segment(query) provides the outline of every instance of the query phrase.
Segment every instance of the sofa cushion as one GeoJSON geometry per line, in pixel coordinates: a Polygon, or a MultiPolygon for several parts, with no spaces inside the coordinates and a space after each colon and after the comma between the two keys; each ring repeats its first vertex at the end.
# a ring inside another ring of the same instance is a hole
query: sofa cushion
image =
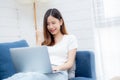
{"type": "Polygon", "coordinates": [[[11,76],[16,73],[14,66],[12,62],[12,61],[9,49],[11,48],[24,47],[28,47],[28,45],[26,41],[24,40],[18,40],[20,41],[10,42],[4,43],[0,43],[0,80],[11,76]]]}

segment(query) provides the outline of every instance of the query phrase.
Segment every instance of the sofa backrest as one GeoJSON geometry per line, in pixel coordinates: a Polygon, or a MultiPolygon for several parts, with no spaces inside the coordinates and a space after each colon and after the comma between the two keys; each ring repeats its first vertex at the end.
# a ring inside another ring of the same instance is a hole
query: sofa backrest
{"type": "Polygon", "coordinates": [[[76,56],[76,67],[75,76],[78,77],[84,77],[93,78],[94,77],[95,79],[95,64],[94,53],[90,51],[77,51],[76,56]]]}

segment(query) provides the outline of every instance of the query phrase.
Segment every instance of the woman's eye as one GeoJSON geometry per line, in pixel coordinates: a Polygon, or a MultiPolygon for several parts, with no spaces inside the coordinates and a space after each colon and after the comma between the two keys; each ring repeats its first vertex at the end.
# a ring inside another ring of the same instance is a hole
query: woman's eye
{"type": "Polygon", "coordinates": [[[55,24],[55,22],[51,23],[54,24],[55,24]]]}

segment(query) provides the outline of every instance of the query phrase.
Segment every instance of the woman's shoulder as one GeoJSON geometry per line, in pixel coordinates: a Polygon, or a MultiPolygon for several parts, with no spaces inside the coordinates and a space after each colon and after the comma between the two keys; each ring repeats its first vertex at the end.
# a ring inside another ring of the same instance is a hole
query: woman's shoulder
{"type": "Polygon", "coordinates": [[[76,36],[71,34],[65,35],[66,37],[66,43],[68,44],[69,50],[76,48],[77,48],[78,44],[78,42],[76,36]]]}

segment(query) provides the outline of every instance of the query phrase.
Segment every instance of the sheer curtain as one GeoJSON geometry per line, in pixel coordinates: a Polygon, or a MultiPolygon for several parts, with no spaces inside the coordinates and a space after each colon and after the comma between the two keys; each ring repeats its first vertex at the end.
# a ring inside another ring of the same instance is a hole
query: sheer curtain
{"type": "Polygon", "coordinates": [[[100,49],[101,47],[100,51],[101,49],[100,53],[101,52],[100,54],[102,55],[101,58],[102,56],[101,60],[102,59],[103,74],[104,80],[109,80],[113,77],[118,76],[120,76],[120,65],[119,61],[120,63],[120,57],[119,59],[120,55],[120,35],[119,37],[120,31],[120,27],[111,27],[109,28],[100,28],[99,31],[100,47],[101,45],[100,49]]]}
{"type": "Polygon", "coordinates": [[[120,60],[119,58],[120,56],[120,9],[119,11],[120,4],[120,0],[94,0],[95,15],[96,29],[96,43],[97,41],[96,45],[98,46],[97,49],[98,56],[99,60],[100,71],[98,72],[100,72],[98,78],[98,80],[109,80],[114,77],[119,76],[120,76],[120,62],[119,64],[120,60]]]}

